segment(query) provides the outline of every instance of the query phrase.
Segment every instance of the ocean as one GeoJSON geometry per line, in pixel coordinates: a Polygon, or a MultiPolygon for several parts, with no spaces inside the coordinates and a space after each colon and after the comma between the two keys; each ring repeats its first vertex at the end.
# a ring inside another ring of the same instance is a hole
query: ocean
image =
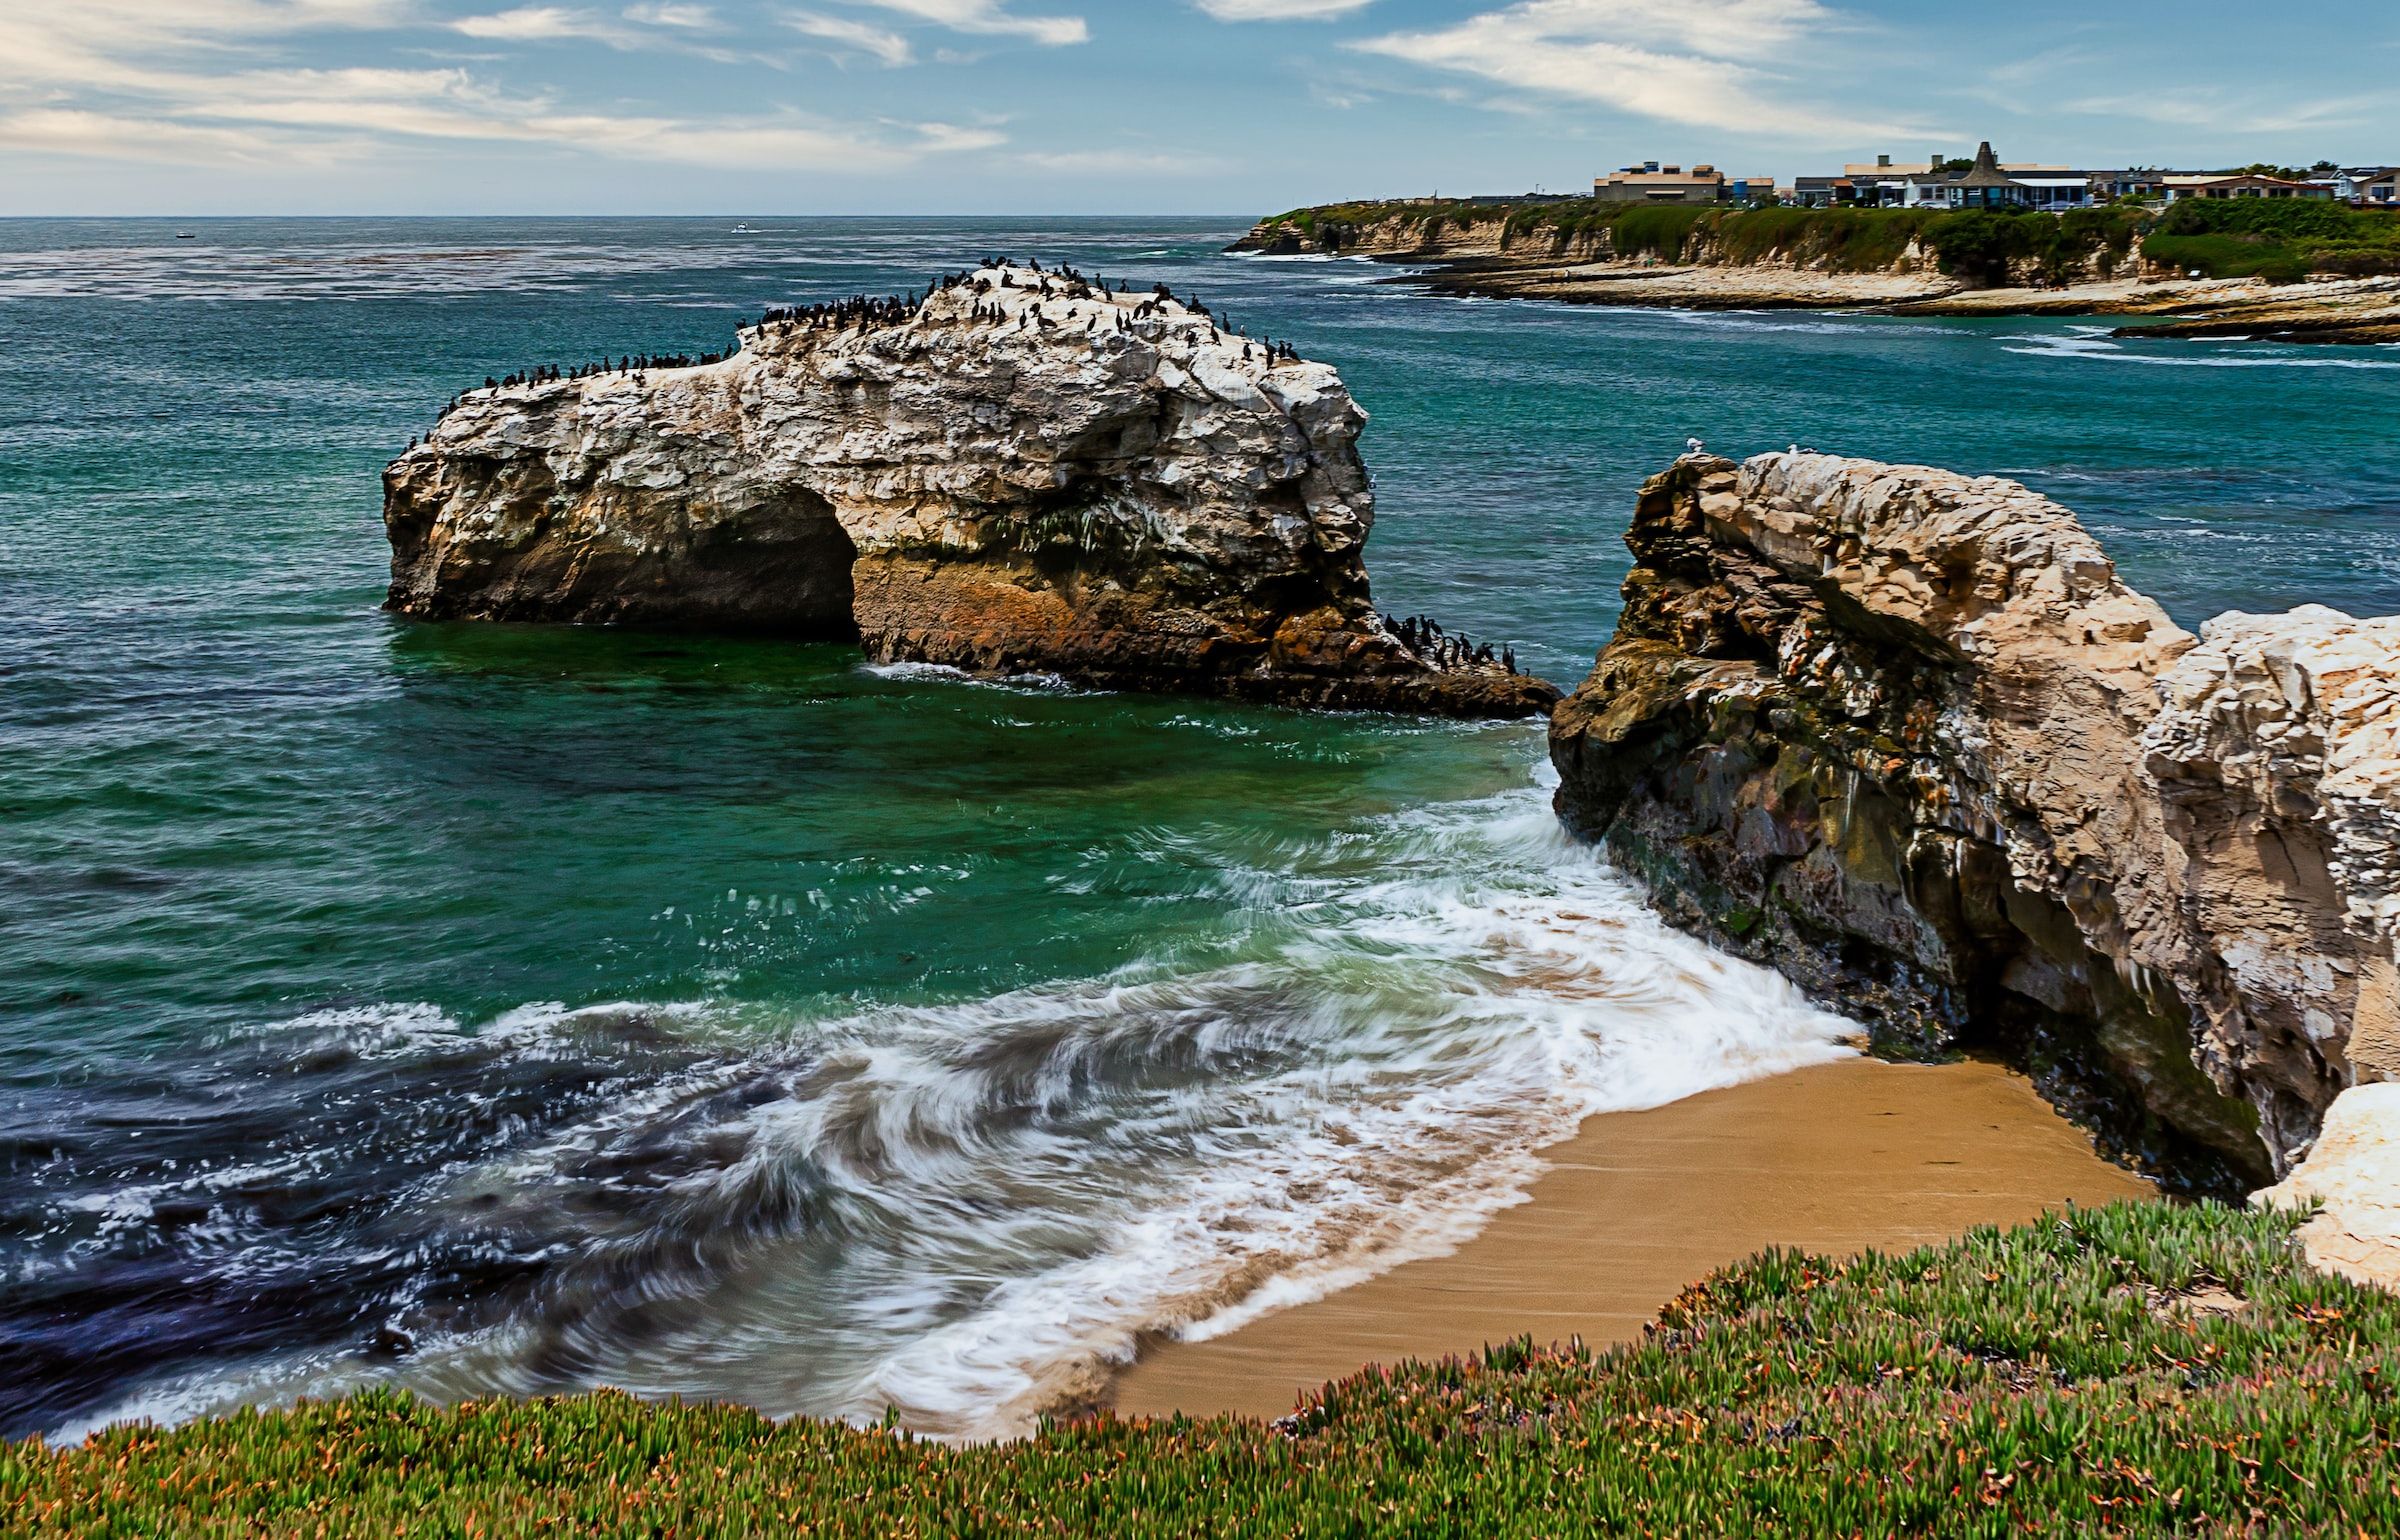
{"type": "Polygon", "coordinates": [[[2400,610],[2400,350],[2115,341],[2096,323],[1617,311],[1427,297],[1364,262],[1226,257],[1237,219],[750,219],[0,221],[0,1351],[0,1435],[55,1434],[392,1381],[441,1397],[606,1386],[997,1437],[1093,1396],[1148,1332],[1207,1333],[1449,1243],[1512,1200],[1578,1119],[1837,1057],[1845,1027],[1768,975],[1665,931],[1603,863],[1556,832],[1539,729],[1287,712],[866,665],[848,648],[552,628],[420,625],[384,616],[379,469],[460,388],[526,364],[717,348],[764,306],[911,287],[986,255],[1028,256],[1189,293],[1340,368],[1365,408],[1380,511],[1367,557],[1380,604],[1512,643],[1525,667],[1571,686],[1611,628],[1633,490],[1694,436],[1731,455],[1792,444],[2017,477],[2079,510],[2134,581],[2190,626],[2225,608],[2400,610]]]}

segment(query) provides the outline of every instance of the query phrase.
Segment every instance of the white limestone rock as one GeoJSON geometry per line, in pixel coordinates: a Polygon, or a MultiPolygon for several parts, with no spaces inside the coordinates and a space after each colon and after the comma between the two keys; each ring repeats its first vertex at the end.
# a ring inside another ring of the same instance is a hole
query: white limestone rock
{"type": "Polygon", "coordinates": [[[1365,419],[1329,365],[1276,358],[1176,300],[1105,292],[1063,276],[1004,266],[838,327],[773,321],[743,330],[739,351],[717,364],[476,390],[386,471],[386,524],[394,552],[389,608],[424,618],[618,623],[858,637],[872,656],[992,672],[1047,671],[1108,687],[1198,691],[1305,704],[1504,716],[1546,712],[1557,691],[1494,666],[1418,655],[1379,622],[1362,561],[1373,501],[1355,443],[1365,419]]]}
{"type": "Polygon", "coordinates": [[[2321,1132],[2311,1153],[2279,1183],[2253,1195],[2254,1204],[2299,1209],[2322,1203],[2322,1211],[2299,1228],[2298,1235],[2311,1266],[2385,1289],[2400,1288],[2400,1084],[2387,1082],[2357,1086],[2344,1092],[2326,1112],[2321,1132]]]}

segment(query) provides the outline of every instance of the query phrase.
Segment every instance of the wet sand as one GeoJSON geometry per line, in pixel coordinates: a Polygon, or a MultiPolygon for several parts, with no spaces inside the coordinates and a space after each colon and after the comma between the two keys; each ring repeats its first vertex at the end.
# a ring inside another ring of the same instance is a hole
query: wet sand
{"type": "Polygon", "coordinates": [[[2098,1158],[2084,1135],[2041,1101],[2027,1082],[1993,1065],[1897,1066],[1860,1059],[1813,1068],[1644,1112],[1601,1114],[1548,1154],[1553,1166],[1520,1203],[1451,1255],[1407,1264],[1328,1298],[1271,1314],[1212,1341],[1158,1343],[1117,1380],[1115,1406],[1123,1414],[1287,1413],[1301,1392],[1373,1362],[1467,1351],[1526,1333],[1545,1343],[1578,1335],[1593,1344],[1632,1339],[1666,1299],[1709,1272],[1776,1243],[1840,1256],[1868,1248],[1905,1249],[1951,1237],[1977,1224],[2019,1222],[2051,1207],[2156,1195],[2151,1184],[2098,1158]]]}

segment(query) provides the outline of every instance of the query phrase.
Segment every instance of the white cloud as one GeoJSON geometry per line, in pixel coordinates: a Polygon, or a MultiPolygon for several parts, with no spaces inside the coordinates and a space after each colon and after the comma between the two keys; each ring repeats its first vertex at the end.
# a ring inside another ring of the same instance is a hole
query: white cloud
{"type": "Polygon", "coordinates": [[[555,6],[529,6],[487,15],[463,17],[450,23],[454,31],[482,40],[527,42],[576,39],[597,40],[621,47],[634,46],[636,39],[626,28],[588,12],[555,6]]]}
{"type": "Polygon", "coordinates": [[[1367,52],[1477,77],[1545,96],[1592,102],[1661,121],[1789,141],[1829,142],[1922,134],[1923,129],[1780,101],[1764,94],[1775,78],[1750,61],[1788,55],[1846,22],[1816,0],[1525,0],[1439,29],[1388,34],[1349,45],[1367,52]]]}
{"type": "Polygon", "coordinates": [[[1080,16],[1020,16],[1007,10],[1002,0],[850,0],[855,4],[871,5],[967,34],[1023,37],[1047,46],[1063,46],[1088,42],[1090,29],[1080,16]]]}
{"type": "Polygon", "coordinates": [[[339,145],[294,146],[284,136],[274,132],[174,123],[76,109],[37,109],[0,115],[0,146],[34,153],[189,166],[255,165],[260,167],[289,165],[295,160],[326,161],[338,158],[339,145]]]}
{"type": "Polygon", "coordinates": [[[909,165],[927,151],[963,147],[939,142],[874,140],[802,119],[707,120],[586,114],[544,114],[513,124],[499,137],[554,144],[630,159],[720,169],[886,171],[909,165]]]}
{"type": "Polygon", "coordinates": [[[155,70],[136,61],[162,55],[251,46],[296,35],[387,26],[405,15],[406,0],[76,0],[73,4],[0,5],[0,91],[9,87],[93,90],[142,89],[146,81],[161,78],[155,70]]]}
{"type": "Polygon", "coordinates": [[[992,126],[961,126],[935,122],[909,125],[918,136],[918,146],[929,153],[952,153],[986,150],[1007,144],[1007,137],[992,126]]]}
{"type": "Polygon", "coordinates": [[[533,5],[455,19],[448,25],[460,34],[486,41],[531,42],[590,39],[626,51],[660,48],[718,58],[738,57],[695,46],[679,35],[712,29],[714,13],[706,6],[675,4],[644,4],[627,7],[621,14],[622,21],[585,9],[553,5],[533,5]]]}
{"type": "Polygon", "coordinates": [[[913,49],[908,39],[900,33],[852,18],[802,11],[786,12],[781,19],[784,25],[805,35],[836,44],[852,51],[866,54],[891,67],[906,66],[914,61],[913,49]]]}
{"type": "Polygon", "coordinates": [[[629,6],[623,13],[627,20],[649,26],[697,30],[710,28],[716,24],[713,9],[704,5],[673,3],[647,3],[629,6]]]}
{"type": "MultiPolygon", "coordinates": [[[[989,150],[1006,142],[996,129],[935,123],[835,123],[793,112],[748,115],[579,109],[546,90],[500,85],[455,62],[440,68],[290,67],[283,46],[299,33],[386,26],[411,18],[382,0],[89,0],[81,5],[0,12],[0,146],[39,153],[180,165],[348,164],[407,141],[513,144],[616,159],[737,170],[884,173],[932,156],[989,150]]],[[[507,44],[589,37],[623,47],[628,25],[600,11],[532,4],[462,19],[455,27],[465,35],[507,44]]],[[[689,32],[709,24],[704,8],[670,1],[623,11],[632,23],[689,32]]]]}
{"type": "Polygon", "coordinates": [[[2387,119],[2395,104],[2392,96],[2355,96],[2315,99],[2297,104],[2254,101],[2235,103],[2223,97],[2169,93],[2092,97],[2061,103],[2056,110],[2070,114],[2125,118],[2188,129],[2221,131],[2230,124],[2253,134],[2288,134],[2354,126],[2387,119]]]}
{"type": "Polygon", "coordinates": [[[1269,21],[1329,19],[1359,11],[1373,0],[1195,0],[1200,10],[1217,19],[1227,21],[1269,21]]]}
{"type": "Polygon", "coordinates": [[[1212,174],[1229,169],[1230,163],[1219,157],[1201,154],[1110,150],[1062,152],[1029,152],[1017,158],[1024,164],[1043,171],[1081,175],[1114,175],[1135,174],[1163,176],[1212,174]]]}

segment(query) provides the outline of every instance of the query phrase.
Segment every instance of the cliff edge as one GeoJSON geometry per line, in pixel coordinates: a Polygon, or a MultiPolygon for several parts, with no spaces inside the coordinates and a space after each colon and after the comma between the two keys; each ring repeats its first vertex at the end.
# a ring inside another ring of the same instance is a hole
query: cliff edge
{"type": "Polygon", "coordinates": [[[876,660],[933,662],[984,673],[1053,672],[1100,687],[1189,691],[1295,704],[1482,716],[1540,715],[1558,695],[1551,686],[1453,647],[1420,651],[1375,613],[1362,560],[1373,500],[1355,444],[1365,418],[1331,368],[1222,330],[1210,315],[1164,293],[1116,293],[1079,276],[997,264],[941,281],[924,296],[770,314],[722,361],[653,369],[634,363],[470,391],[385,472],[385,521],[393,552],[389,609],[421,618],[621,623],[857,638],[876,660]]]}
{"type": "Polygon", "coordinates": [[[2009,481],[1794,452],[1734,462],[1690,456],[1644,486],[1627,540],[1635,555],[1618,632],[1552,722],[1560,815],[1644,879],[1670,919],[1736,952],[1773,963],[1904,1052],[1977,1045],[2007,1052],[2123,1149],[2196,1186],[2228,1188],[2289,1170],[2344,1087],[2399,1071],[2400,620],[2359,620],[2316,606],[2275,616],[2223,615],[2195,638],[2129,586],[2069,511],[2009,481]]]}
{"type": "Polygon", "coordinates": [[[1383,281],[1458,296],[1704,310],[1876,308],[1907,315],[2102,315],[2149,318],[2118,330],[2125,337],[2237,337],[2322,344],[2400,342],[2400,225],[2367,211],[2188,199],[2164,216],[2112,206],[2025,217],[1973,210],[1652,205],[1576,198],[1509,201],[1427,199],[1321,205],[1265,218],[1227,249],[1239,253],[1363,257],[1408,265],[1410,271],[1383,281]]]}

